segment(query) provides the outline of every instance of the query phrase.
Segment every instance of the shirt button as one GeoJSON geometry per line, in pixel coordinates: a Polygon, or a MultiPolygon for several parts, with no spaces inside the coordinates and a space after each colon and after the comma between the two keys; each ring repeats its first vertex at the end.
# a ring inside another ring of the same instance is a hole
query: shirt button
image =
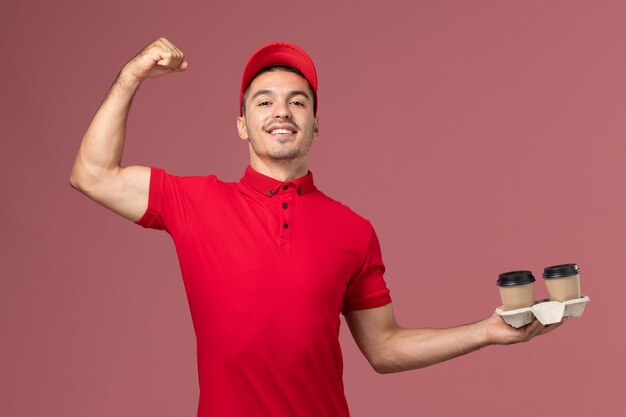
{"type": "Polygon", "coordinates": [[[301,189],[297,189],[297,194],[301,195],[299,194],[301,194],[301,189]]]}
{"type": "Polygon", "coordinates": [[[284,185],[282,188],[284,189],[282,190],[288,190],[289,186],[288,188],[288,185],[284,185]]]}
{"type": "Polygon", "coordinates": [[[288,208],[288,204],[287,203],[283,203],[282,206],[285,210],[286,209],[288,208]]]}
{"type": "Polygon", "coordinates": [[[273,190],[269,190],[268,193],[270,196],[273,195],[273,190]]]}
{"type": "Polygon", "coordinates": [[[287,229],[289,228],[289,225],[286,223],[284,223],[283,226],[286,230],[287,229]]]}

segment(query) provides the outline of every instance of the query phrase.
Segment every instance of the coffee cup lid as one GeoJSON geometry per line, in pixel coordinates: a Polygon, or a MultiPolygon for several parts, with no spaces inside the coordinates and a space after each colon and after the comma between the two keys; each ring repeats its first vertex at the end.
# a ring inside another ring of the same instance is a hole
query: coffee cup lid
{"type": "Polygon", "coordinates": [[[525,270],[519,270],[517,271],[513,271],[507,272],[500,274],[496,283],[499,286],[514,286],[528,284],[536,281],[534,276],[533,276],[531,271],[525,270]]]}
{"type": "Polygon", "coordinates": [[[545,279],[565,277],[575,275],[580,273],[580,270],[577,264],[560,264],[562,265],[557,265],[544,268],[543,276],[545,279]]]}

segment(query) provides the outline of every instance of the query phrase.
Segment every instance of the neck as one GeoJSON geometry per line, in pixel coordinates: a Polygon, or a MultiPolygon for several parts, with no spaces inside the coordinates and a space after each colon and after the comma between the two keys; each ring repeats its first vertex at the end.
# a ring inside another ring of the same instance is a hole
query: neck
{"type": "Polygon", "coordinates": [[[250,163],[251,167],[256,171],[266,176],[282,182],[287,182],[303,176],[308,173],[308,161],[306,158],[300,159],[280,161],[268,161],[257,158],[251,158],[250,163]]]}

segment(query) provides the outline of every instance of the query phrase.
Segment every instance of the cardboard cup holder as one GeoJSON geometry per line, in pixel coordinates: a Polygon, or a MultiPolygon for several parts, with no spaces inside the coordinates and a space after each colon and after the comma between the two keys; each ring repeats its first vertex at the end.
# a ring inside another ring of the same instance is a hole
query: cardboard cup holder
{"type": "Polygon", "coordinates": [[[531,322],[535,318],[544,325],[552,324],[560,322],[565,317],[579,317],[583,314],[586,303],[591,300],[587,295],[583,297],[563,302],[555,301],[543,300],[536,302],[533,306],[519,309],[506,311],[499,307],[496,309],[496,313],[502,317],[506,323],[515,328],[523,327],[531,322]]]}

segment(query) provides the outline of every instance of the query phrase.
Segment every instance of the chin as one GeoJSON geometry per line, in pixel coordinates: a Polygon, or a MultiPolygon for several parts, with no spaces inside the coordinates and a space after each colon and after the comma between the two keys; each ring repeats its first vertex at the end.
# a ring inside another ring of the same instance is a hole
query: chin
{"type": "Polygon", "coordinates": [[[267,156],[272,159],[279,160],[292,160],[301,157],[304,153],[298,148],[284,149],[279,148],[277,149],[269,150],[267,156]]]}
{"type": "Polygon", "coordinates": [[[276,154],[272,154],[268,155],[272,160],[279,161],[289,161],[294,160],[300,157],[300,153],[274,153],[276,154]]]}

